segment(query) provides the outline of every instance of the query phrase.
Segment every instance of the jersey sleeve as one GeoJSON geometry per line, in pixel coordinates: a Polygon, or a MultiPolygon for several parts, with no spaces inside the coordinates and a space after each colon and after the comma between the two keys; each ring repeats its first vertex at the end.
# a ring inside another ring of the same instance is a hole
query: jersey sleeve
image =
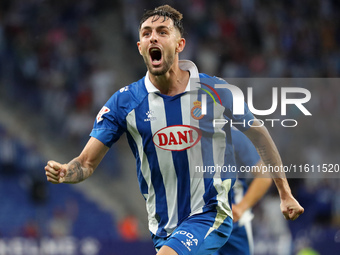
{"type": "Polygon", "coordinates": [[[128,105],[128,100],[127,96],[122,94],[125,92],[122,88],[121,90],[116,92],[106,103],[99,112],[96,117],[90,136],[95,138],[103,142],[106,146],[111,147],[113,143],[117,141],[121,135],[125,132],[126,128],[125,118],[126,114],[126,108],[128,105]]]}
{"type": "MultiPolygon", "coordinates": [[[[235,114],[234,103],[236,97],[241,98],[237,91],[240,91],[240,88],[233,92],[228,88],[218,88],[216,90],[220,96],[221,103],[226,108],[224,113],[227,119],[232,122],[232,126],[236,127],[239,130],[243,132],[247,131],[251,126],[255,117],[250,111],[244,99],[242,101],[238,100],[238,103],[243,105],[236,104],[236,107],[243,108],[243,112],[239,114],[235,114]]],[[[217,83],[218,84],[222,84],[227,86],[231,85],[224,80],[214,76],[215,82],[215,87],[217,83]]],[[[243,99],[243,93],[242,96],[243,99]]]]}

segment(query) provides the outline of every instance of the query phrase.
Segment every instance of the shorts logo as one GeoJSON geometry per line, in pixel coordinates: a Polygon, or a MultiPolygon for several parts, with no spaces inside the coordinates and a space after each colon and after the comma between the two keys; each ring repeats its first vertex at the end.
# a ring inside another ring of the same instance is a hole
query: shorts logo
{"type": "Polygon", "coordinates": [[[108,107],[104,106],[102,108],[97,115],[96,119],[97,123],[98,123],[103,120],[102,116],[107,113],[111,111],[110,110],[108,107]]]}
{"type": "Polygon", "coordinates": [[[192,247],[193,243],[191,239],[186,239],[186,245],[190,247],[191,245],[192,247]]]}
{"type": "Polygon", "coordinates": [[[194,119],[199,120],[203,118],[204,116],[204,114],[202,114],[201,102],[200,101],[196,101],[192,104],[194,104],[194,106],[191,110],[191,115],[194,119]]]}
{"type": "Polygon", "coordinates": [[[173,235],[174,236],[178,234],[178,235],[182,235],[185,236],[185,241],[183,240],[181,240],[181,242],[190,252],[191,250],[192,245],[197,246],[198,242],[198,239],[194,238],[194,235],[188,232],[180,230],[180,231],[175,232],[173,235]]]}

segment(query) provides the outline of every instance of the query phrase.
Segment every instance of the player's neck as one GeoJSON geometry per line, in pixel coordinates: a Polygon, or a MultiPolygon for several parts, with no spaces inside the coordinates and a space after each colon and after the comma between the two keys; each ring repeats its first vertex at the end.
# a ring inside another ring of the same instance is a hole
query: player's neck
{"type": "Polygon", "coordinates": [[[156,76],[149,73],[149,78],[152,83],[161,93],[162,94],[170,96],[173,96],[184,92],[187,86],[190,76],[189,72],[187,71],[181,70],[178,66],[173,66],[170,70],[163,75],[156,76]]]}

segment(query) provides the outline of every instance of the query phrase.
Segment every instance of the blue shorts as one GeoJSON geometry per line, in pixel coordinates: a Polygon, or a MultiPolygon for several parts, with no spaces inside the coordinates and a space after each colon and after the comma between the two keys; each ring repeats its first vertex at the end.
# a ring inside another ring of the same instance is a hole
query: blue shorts
{"type": "Polygon", "coordinates": [[[191,254],[200,255],[211,255],[226,243],[232,230],[232,219],[228,216],[217,213],[218,212],[209,211],[189,217],[180,224],[169,237],[164,238],[152,235],[154,245],[157,251],[164,245],[171,247],[174,250],[180,255],[187,255],[191,254]]]}
{"type": "Polygon", "coordinates": [[[230,254],[235,255],[249,255],[253,254],[253,237],[251,227],[251,222],[247,222],[244,226],[238,226],[234,227],[230,237],[227,242],[223,245],[223,247],[218,250],[214,255],[226,255],[230,254]]]}

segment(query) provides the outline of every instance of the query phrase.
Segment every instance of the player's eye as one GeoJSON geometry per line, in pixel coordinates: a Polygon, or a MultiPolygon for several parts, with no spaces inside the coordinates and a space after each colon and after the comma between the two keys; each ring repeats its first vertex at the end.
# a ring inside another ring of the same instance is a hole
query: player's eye
{"type": "Polygon", "coordinates": [[[142,37],[143,36],[145,37],[150,36],[151,33],[148,31],[146,31],[142,33],[142,37]]]}

